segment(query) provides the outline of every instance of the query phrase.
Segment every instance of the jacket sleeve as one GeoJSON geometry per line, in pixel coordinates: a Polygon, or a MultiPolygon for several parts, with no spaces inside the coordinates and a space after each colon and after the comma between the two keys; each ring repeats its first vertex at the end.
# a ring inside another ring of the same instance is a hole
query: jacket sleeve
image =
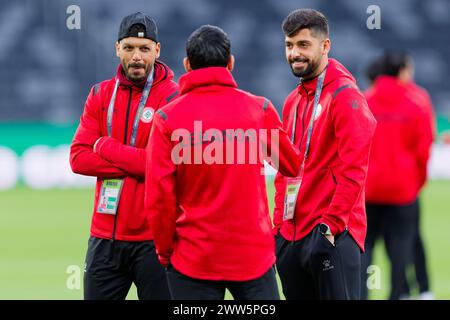
{"type": "MultiPolygon", "coordinates": [[[[274,203],[273,223],[274,225],[274,234],[276,234],[283,223],[284,200],[285,196],[286,186],[286,179],[283,174],[278,171],[275,178],[274,183],[275,190],[274,203]]],[[[287,103],[288,99],[286,99],[283,108],[283,129],[286,130],[287,124],[287,117],[289,112],[287,107],[287,103]]],[[[302,161],[302,159],[299,160],[302,161]]]]}
{"type": "Polygon", "coordinates": [[[368,166],[370,149],[376,125],[376,121],[368,107],[366,100],[359,90],[353,89],[347,89],[342,91],[336,96],[331,108],[331,114],[338,145],[338,155],[339,161],[337,167],[335,167],[337,184],[334,195],[327,212],[323,214],[321,222],[325,223],[330,227],[332,234],[338,234],[344,231],[348,224],[349,217],[350,213],[358,200],[362,195],[366,179],[368,166]]]}
{"type": "Polygon", "coordinates": [[[122,144],[121,142],[114,138],[110,137],[102,137],[97,144],[95,152],[110,163],[133,176],[144,177],[145,172],[146,154],[145,149],[122,144]]]}
{"type": "Polygon", "coordinates": [[[418,171],[419,175],[418,179],[418,185],[420,189],[425,185],[427,178],[427,164],[429,159],[431,147],[433,140],[434,132],[432,119],[431,121],[430,117],[430,113],[425,110],[420,109],[414,122],[414,127],[410,130],[415,133],[412,141],[411,141],[413,152],[416,157],[418,171]]]}
{"type": "Polygon", "coordinates": [[[93,148],[94,143],[101,137],[100,118],[98,111],[100,108],[99,94],[95,94],[94,88],[92,88],[85,104],[84,110],[80,120],[80,123],[76,131],[70,150],[70,164],[74,173],[90,176],[94,176],[104,178],[114,178],[127,176],[126,172],[115,166],[103,158],[98,154],[94,153],[93,148]]]}
{"type": "Polygon", "coordinates": [[[293,145],[288,135],[284,129],[280,120],[277,112],[273,105],[266,99],[267,107],[265,113],[267,133],[267,142],[263,141],[263,147],[270,151],[270,156],[265,160],[278,170],[274,181],[275,187],[275,192],[273,221],[274,227],[273,231],[275,235],[281,226],[284,207],[285,183],[285,177],[296,177],[299,173],[300,165],[302,160],[300,152],[297,147],[293,145]]]}
{"type": "Polygon", "coordinates": [[[171,102],[179,96],[179,86],[176,82],[172,81],[170,81],[169,83],[168,81],[167,87],[164,94],[162,99],[160,102],[159,107],[161,107],[171,102]]]}
{"type": "Polygon", "coordinates": [[[170,137],[170,133],[166,129],[163,120],[158,113],[154,116],[154,121],[147,147],[147,157],[145,191],[145,207],[147,211],[153,231],[156,250],[159,260],[164,267],[168,265],[173,248],[173,243],[175,235],[175,224],[177,217],[177,202],[175,188],[175,175],[176,167],[171,158],[172,144],[170,137]]]}
{"type": "Polygon", "coordinates": [[[274,206],[273,220],[274,228],[274,234],[276,234],[281,227],[283,223],[284,200],[286,188],[286,180],[284,176],[279,172],[277,172],[274,182],[275,189],[274,206]]]}
{"type": "Polygon", "coordinates": [[[424,110],[428,117],[430,122],[430,126],[432,134],[432,138],[433,142],[436,139],[437,133],[436,115],[435,114],[433,104],[431,98],[428,93],[424,90],[423,95],[424,93],[424,107],[423,105],[424,110]]]}
{"type": "MultiPolygon", "coordinates": [[[[96,147],[96,152],[100,154],[105,159],[110,162],[115,166],[132,175],[144,178],[145,174],[146,160],[146,152],[144,148],[139,148],[125,145],[116,139],[109,137],[103,137],[98,143],[96,147]]],[[[170,82],[163,94],[158,106],[160,108],[165,105],[178,96],[178,86],[175,82],[170,82]]]]}
{"type": "Polygon", "coordinates": [[[284,176],[295,177],[299,174],[300,165],[302,160],[298,148],[293,145],[287,133],[283,128],[277,112],[271,102],[265,99],[265,122],[267,131],[267,135],[262,140],[263,144],[263,148],[266,148],[264,153],[268,155],[270,152],[270,156],[265,156],[267,161],[284,176]]]}

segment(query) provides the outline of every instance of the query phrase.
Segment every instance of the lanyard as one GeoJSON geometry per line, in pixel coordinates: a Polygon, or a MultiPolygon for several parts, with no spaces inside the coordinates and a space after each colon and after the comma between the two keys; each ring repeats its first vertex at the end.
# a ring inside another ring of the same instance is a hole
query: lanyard
{"type": "MultiPolygon", "coordinates": [[[[309,153],[309,151],[314,122],[321,94],[323,88],[323,84],[326,73],[326,68],[319,76],[317,82],[314,99],[313,109],[308,130],[308,133],[306,143],[306,147],[302,166],[303,166],[309,153]]],[[[294,142],[297,119],[297,108],[295,108],[294,115],[294,120],[292,132],[292,139],[291,137],[292,142],[294,142]]]]}
{"type": "MultiPolygon", "coordinates": [[[[139,121],[142,112],[150,92],[153,81],[153,69],[149,75],[142,93],[136,114],[134,119],[130,141],[130,146],[135,146],[139,121]]],[[[112,130],[112,121],[114,109],[114,105],[118,86],[120,81],[117,78],[116,81],[112,96],[108,107],[107,120],[107,128],[108,136],[111,136],[112,130]]]]}

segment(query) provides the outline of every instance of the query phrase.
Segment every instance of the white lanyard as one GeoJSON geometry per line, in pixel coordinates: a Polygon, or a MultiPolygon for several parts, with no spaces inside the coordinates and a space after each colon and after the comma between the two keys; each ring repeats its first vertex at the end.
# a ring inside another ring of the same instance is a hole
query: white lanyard
{"type": "MultiPolygon", "coordinates": [[[[152,69],[149,75],[142,93],[136,114],[134,119],[130,141],[130,146],[135,146],[139,121],[143,109],[150,93],[151,88],[153,81],[153,75],[154,73],[152,69]]],[[[112,130],[112,121],[114,109],[114,105],[118,86],[120,81],[117,78],[116,81],[112,96],[108,107],[107,120],[107,128],[108,136],[111,136],[112,130]]]]}
{"type": "MultiPolygon", "coordinates": [[[[310,145],[314,122],[321,94],[323,87],[324,80],[326,73],[326,67],[325,69],[319,76],[317,82],[314,99],[313,109],[310,121],[310,125],[309,125],[305,151],[304,156],[303,163],[305,162],[309,152],[310,145]]],[[[294,120],[292,132],[292,137],[291,139],[294,144],[297,119],[297,107],[295,107],[294,114],[294,120]]]]}

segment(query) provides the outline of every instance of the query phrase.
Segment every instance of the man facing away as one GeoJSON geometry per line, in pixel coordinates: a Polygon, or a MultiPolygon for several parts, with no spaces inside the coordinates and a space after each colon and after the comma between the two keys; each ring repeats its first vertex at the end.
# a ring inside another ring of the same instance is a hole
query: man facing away
{"type": "Polygon", "coordinates": [[[383,72],[376,80],[374,86],[366,95],[369,106],[378,121],[378,126],[374,136],[366,189],[366,205],[368,224],[365,253],[363,259],[361,295],[363,299],[367,299],[368,293],[366,282],[367,274],[366,270],[372,260],[372,252],[376,239],[382,235],[391,266],[391,290],[389,298],[393,300],[401,299],[403,294],[408,294],[409,290],[405,274],[408,264],[414,261],[418,267],[416,275],[420,281],[420,291],[426,294],[424,298],[430,295],[423,247],[419,231],[419,209],[418,196],[426,181],[427,173],[427,164],[434,133],[434,118],[429,96],[412,81],[412,61],[406,53],[398,52],[386,52],[382,58],[383,72]]]}
{"type": "Polygon", "coordinates": [[[235,61],[230,52],[230,40],[222,29],[212,26],[203,26],[195,31],[188,39],[184,64],[187,73],[180,78],[180,97],[156,113],[148,147],[146,202],[153,226],[158,257],[167,270],[170,291],[173,299],[223,299],[227,287],[235,299],[279,299],[274,267],[275,260],[273,239],[266,192],[263,159],[269,159],[284,175],[295,176],[299,169],[299,155],[283,129],[275,108],[266,98],[255,96],[239,89],[231,73],[235,61]]]}
{"type": "Polygon", "coordinates": [[[72,169],[75,173],[97,177],[93,215],[87,253],[84,280],[84,299],[125,299],[132,283],[136,285],[139,299],[170,299],[164,268],[158,263],[153,242],[153,230],[144,211],[144,191],[146,156],[145,149],[155,111],[168,102],[177,95],[178,87],[173,80],[173,72],[163,63],[157,60],[160,53],[160,44],[157,37],[157,28],[153,19],[139,12],[124,18],[121,23],[116,46],[116,53],[120,61],[115,77],[94,85],[89,94],[71,147],[70,162],[72,169]]]}
{"type": "Polygon", "coordinates": [[[298,181],[293,181],[279,172],[275,180],[276,189],[274,219],[276,238],[277,267],[286,299],[358,299],[360,291],[360,265],[366,231],[366,218],[364,204],[364,185],[366,179],[370,148],[376,122],[368,107],[364,97],[356,85],[355,80],[348,70],[336,60],[328,58],[330,43],[327,19],[322,13],[311,9],[302,9],[291,12],[281,25],[285,35],[285,47],[286,57],[294,75],[300,78],[300,84],[288,95],[283,108],[283,126],[291,136],[294,143],[300,150],[303,164],[298,181]],[[298,186],[293,192],[292,186],[298,186]]]}

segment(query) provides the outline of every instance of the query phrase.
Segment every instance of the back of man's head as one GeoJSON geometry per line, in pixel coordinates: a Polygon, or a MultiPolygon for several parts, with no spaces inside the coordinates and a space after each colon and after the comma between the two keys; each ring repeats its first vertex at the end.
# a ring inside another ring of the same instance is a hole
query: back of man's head
{"type": "Polygon", "coordinates": [[[227,67],[231,53],[231,44],[228,35],[219,27],[208,25],[204,25],[193,32],[187,40],[186,49],[187,56],[191,69],[195,70],[196,69],[211,67],[227,67]]]}
{"type": "Polygon", "coordinates": [[[365,74],[368,80],[372,83],[374,83],[376,79],[380,76],[384,74],[384,68],[383,59],[382,57],[378,57],[369,64],[365,71],[365,74]]]}
{"type": "Polygon", "coordinates": [[[396,77],[399,76],[400,72],[409,66],[410,60],[410,56],[406,52],[398,51],[389,51],[384,53],[382,60],[383,68],[383,74],[396,77]]]}

